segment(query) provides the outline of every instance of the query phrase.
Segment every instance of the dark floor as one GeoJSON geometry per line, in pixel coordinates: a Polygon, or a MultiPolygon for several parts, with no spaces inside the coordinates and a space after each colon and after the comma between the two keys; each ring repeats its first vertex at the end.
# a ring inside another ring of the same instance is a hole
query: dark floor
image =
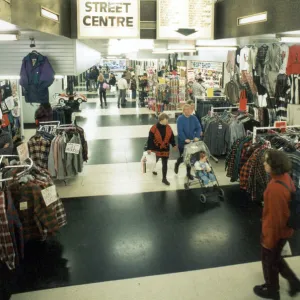
{"type": "MultiPolygon", "coordinates": [[[[223,187],[227,197],[225,202],[217,203],[209,202],[204,205],[199,202],[199,196],[200,190],[146,193],[133,195],[89,197],[85,198],[63,199],[68,217],[68,225],[61,230],[56,242],[50,242],[27,248],[27,260],[18,271],[10,286],[14,292],[20,292],[72,285],[76,285],[121,279],[195,270],[252,262],[260,260],[260,226],[261,208],[251,202],[247,208],[241,208],[242,199],[238,186],[223,187]]],[[[300,233],[290,242],[294,256],[300,255],[300,233]]]]}

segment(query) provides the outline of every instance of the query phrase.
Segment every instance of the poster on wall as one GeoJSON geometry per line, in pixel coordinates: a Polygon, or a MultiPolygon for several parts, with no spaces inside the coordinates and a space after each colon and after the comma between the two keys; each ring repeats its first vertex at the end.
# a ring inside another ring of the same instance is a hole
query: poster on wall
{"type": "Polygon", "coordinates": [[[119,71],[125,71],[126,69],[126,59],[106,59],[108,60],[103,60],[103,66],[109,68],[110,72],[119,71]]]}
{"type": "Polygon", "coordinates": [[[104,0],[100,1],[94,0],[77,0],[78,12],[78,38],[81,39],[87,38],[91,39],[126,38],[139,38],[140,31],[139,30],[139,0],[104,0]]]}
{"type": "Polygon", "coordinates": [[[191,61],[191,66],[194,70],[194,73],[199,76],[199,74],[204,81],[207,87],[216,88],[222,88],[223,86],[223,63],[221,62],[207,62],[195,61],[191,61]]]}
{"type": "Polygon", "coordinates": [[[187,40],[206,39],[214,39],[214,0],[158,0],[157,11],[157,39],[183,39],[187,40]]]}

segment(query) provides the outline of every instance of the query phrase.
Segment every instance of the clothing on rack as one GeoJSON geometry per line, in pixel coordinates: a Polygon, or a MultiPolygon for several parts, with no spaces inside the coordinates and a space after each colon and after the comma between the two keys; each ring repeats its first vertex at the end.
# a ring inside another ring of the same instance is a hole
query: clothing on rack
{"type": "Polygon", "coordinates": [[[61,125],[66,124],[71,124],[72,122],[72,117],[73,109],[67,105],[65,106],[64,106],[57,105],[53,107],[53,120],[58,121],[59,121],[61,125]]]}
{"type": "Polygon", "coordinates": [[[289,46],[286,44],[282,43],[280,46],[280,55],[281,63],[280,70],[282,73],[286,73],[287,65],[288,65],[289,53],[289,46]]]}
{"type": "Polygon", "coordinates": [[[239,102],[239,98],[240,94],[239,91],[239,87],[237,83],[232,79],[226,84],[224,94],[225,94],[227,98],[230,103],[234,104],[239,102]]]}
{"type": "MultiPolygon", "coordinates": [[[[291,85],[290,92],[290,98],[291,96],[290,103],[293,104],[300,104],[300,75],[291,75],[290,78],[291,85]]],[[[299,60],[299,64],[300,66],[300,62],[299,60]]]]}
{"type": "Polygon", "coordinates": [[[285,74],[279,74],[277,78],[277,80],[275,96],[277,107],[277,112],[276,110],[277,117],[279,121],[287,121],[287,116],[288,96],[288,92],[290,88],[289,79],[287,75],[285,74]]]}
{"type": "Polygon", "coordinates": [[[54,76],[55,74],[51,65],[47,57],[42,55],[34,50],[26,56],[23,60],[21,69],[20,74],[20,84],[23,88],[23,93],[25,97],[25,101],[29,103],[49,103],[49,94],[48,87],[51,86],[54,81],[54,76]]]}
{"type": "Polygon", "coordinates": [[[300,45],[294,45],[289,48],[289,56],[287,65],[286,72],[287,75],[300,74],[300,45]]]}
{"type": "Polygon", "coordinates": [[[287,113],[287,117],[288,125],[296,125],[300,124],[300,105],[289,104],[288,106],[287,113]]]}

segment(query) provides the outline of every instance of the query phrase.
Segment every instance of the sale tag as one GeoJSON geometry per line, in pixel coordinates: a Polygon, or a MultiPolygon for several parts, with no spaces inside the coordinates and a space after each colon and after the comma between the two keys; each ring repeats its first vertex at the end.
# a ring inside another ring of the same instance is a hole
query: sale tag
{"type": "Polygon", "coordinates": [[[281,131],[283,134],[286,130],[287,126],[287,122],[285,121],[277,121],[274,123],[274,127],[281,129],[281,131]]]}
{"type": "Polygon", "coordinates": [[[28,145],[27,143],[23,143],[17,147],[17,151],[20,159],[21,164],[22,163],[27,159],[29,158],[29,154],[28,145]]]}
{"type": "Polygon", "coordinates": [[[28,208],[28,203],[26,202],[21,202],[20,205],[20,209],[21,211],[29,209],[28,208]]]}
{"type": "Polygon", "coordinates": [[[43,190],[42,191],[42,195],[45,202],[46,206],[48,206],[57,201],[58,199],[59,201],[58,195],[56,189],[57,188],[53,185],[43,190]]]}
{"type": "Polygon", "coordinates": [[[68,153],[75,154],[79,154],[79,153],[81,146],[80,144],[71,143],[67,143],[66,149],[65,152],[68,153]]]}

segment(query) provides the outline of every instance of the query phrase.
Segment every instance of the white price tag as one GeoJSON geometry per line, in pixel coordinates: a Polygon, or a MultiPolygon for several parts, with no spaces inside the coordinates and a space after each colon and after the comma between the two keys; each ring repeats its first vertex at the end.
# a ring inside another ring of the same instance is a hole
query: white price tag
{"type": "Polygon", "coordinates": [[[28,203],[26,202],[21,202],[20,205],[20,211],[27,210],[28,208],[28,203]]]}
{"type": "Polygon", "coordinates": [[[75,154],[79,154],[80,149],[81,145],[79,144],[71,143],[67,143],[66,149],[65,152],[68,153],[75,154]]]}
{"type": "Polygon", "coordinates": [[[17,147],[17,151],[20,159],[21,164],[22,163],[28,158],[29,158],[29,154],[28,145],[27,143],[23,143],[17,147]]]}
{"type": "Polygon", "coordinates": [[[42,191],[42,195],[45,202],[46,206],[48,206],[55,202],[59,199],[57,194],[56,187],[53,185],[43,190],[42,191]]]}

